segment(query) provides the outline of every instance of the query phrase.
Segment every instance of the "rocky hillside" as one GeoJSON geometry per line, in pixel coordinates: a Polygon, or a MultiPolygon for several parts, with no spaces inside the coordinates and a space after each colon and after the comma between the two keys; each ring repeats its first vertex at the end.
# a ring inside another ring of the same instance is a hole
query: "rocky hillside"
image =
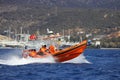
{"type": "MultiPolygon", "coordinates": [[[[120,0],[0,0],[0,34],[1,34],[5,31],[3,30],[8,30],[10,27],[12,31],[15,31],[20,32],[21,27],[23,28],[24,32],[30,31],[30,33],[34,33],[38,30],[41,32],[39,33],[44,33],[46,32],[46,28],[49,28],[57,32],[62,32],[63,29],[67,30],[70,29],[74,30],[72,29],[84,28],[90,30],[86,32],[92,31],[91,29],[97,28],[97,29],[101,28],[103,32],[104,28],[119,27],[120,25],[120,10],[119,12],[120,4],[120,0]]],[[[103,33],[102,31],[101,33],[103,33]]]]}

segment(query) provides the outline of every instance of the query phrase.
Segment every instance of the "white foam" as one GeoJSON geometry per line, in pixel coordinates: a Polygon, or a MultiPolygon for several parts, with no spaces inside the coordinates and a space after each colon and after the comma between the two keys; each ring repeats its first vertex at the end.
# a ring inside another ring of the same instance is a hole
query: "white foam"
{"type": "Polygon", "coordinates": [[[14,56],[12,57],[7,60],[0,60],[0,64],[9,65],[22,65],[34,63],[54,63],[55,62],[53,58],[53,57],[50,56],[45,58],[25,58],[27,59],[23,58],[20,58],[16,56],[14,56]]]}
{"type": "Polygon", "coordinates": [[[71,60],[63,62],[64,63],[90,63],[85,57],[82,53],[81,55],[71,60]]]}
{"type": "MultiPolygon", "coordinates": [[[[51,56],[44,58],[25,58],[27,59],[23,58],[22,58],[16,55],[14,55],[10,56],[12,55],[8,56],[7,60],[2,59],[0,60],[0,64],[9,65],[13,66],[11,65],[15,66],[13,65],[23,65],[35,63],[56,63],[53,57],[51,56]]],[[[87,60],[83,54],[81,54],[81,55],[71,60],[63,62],[64,63],[91,63],[88,61],[87,60]]]]}

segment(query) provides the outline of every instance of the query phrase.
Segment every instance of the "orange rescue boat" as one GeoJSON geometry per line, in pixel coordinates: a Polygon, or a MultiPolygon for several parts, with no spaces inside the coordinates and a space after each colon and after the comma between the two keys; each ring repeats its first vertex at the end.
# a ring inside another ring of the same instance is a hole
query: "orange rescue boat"
{"type": "MultiPolygon", "coordinates": [[[[86,40],[82,41],[82,42],[75,45],[69,47],[55,52],[56,53],[51,53],[51,54],[54,58],[56,62],[62,62],[70,60],[77,57],[81,54],[83,53],[87,46],[87,40],[86,40]]],[[[48,54],[48,56],[49,56],[49,55],[48,54]]],[[[43,57],[44,57],[44,56],[43,55],[43,57]]],[[[46,56],[45,55],[45,57],[46,57],[46,56]]],[[[40,56],[40,58],[41,58],[41,57],[40,56]]]]}

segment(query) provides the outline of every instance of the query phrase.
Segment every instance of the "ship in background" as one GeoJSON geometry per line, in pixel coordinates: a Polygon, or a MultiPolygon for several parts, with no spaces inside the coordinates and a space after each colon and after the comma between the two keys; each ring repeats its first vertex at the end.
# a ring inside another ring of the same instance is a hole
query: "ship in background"
{"type": "Polygon", "coordinates": [[[24,47],[31,48],[38,48],[42,47],[40,46],[44,44],[48,45],[53,44],[57,46],[55,47],[58,47],[64,44],[68,45],[66,44],[72,45],[76,43],[72,43],[71,41],[71,43],[65,40],[66,37],[69,38],[69,35],[67,36],[60,35],[59,33],[55,33],[52,31],[50,31],[47,27],[47,31],[46,34],[42,35],[30,34],[28,33],[26,34],[22,32],[22,27],[21,29],[21,33],[17,34],[14,34],[14,38],[11,38],[11,36],[9,33],[8,36],[4,36],[0,35],[3,37],[7,37],[0,40],[0,46],[2,47],[9,48],[7,47],[12,48],[26,48],[24,47]]]}

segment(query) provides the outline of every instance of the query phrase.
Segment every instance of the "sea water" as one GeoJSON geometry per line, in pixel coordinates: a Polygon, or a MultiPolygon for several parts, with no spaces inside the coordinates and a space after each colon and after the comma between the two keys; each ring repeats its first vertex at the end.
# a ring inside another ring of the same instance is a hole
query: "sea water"
{"type": "Polygon", "coordinates": [[[32,58],[27,59],[23,59],[21,55],[22,51],[21,49],[6,49],[2,48],[4,49],[0,49],[0,80],[120,80],[120,49],[86,49],[83,54],[76,58],[72,60],[64,62],[65,63],[56,63],[52,57],[52,56],[42,59],[30,59],[32,58]]]}

